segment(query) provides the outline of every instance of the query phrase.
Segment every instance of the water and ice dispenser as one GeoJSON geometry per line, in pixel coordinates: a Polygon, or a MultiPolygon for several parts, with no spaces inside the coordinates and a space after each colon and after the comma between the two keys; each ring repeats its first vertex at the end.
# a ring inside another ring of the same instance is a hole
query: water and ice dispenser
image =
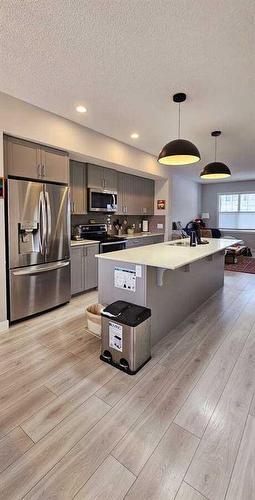
{"type": "Polygon", "coordinates": [[[35,251],[39,251],[39,245],[37,244],[37,240],[39,241],[38,235],[39,229],[39,223],[36,221],[23,221],[18,223],[19,249],[19,254],[23,254],[30,253],[35,251]]]}
{"type": "Polygon", "coordinates": [[[151,310],[145,307],[119,300],[106,307],[101,313],[102,319],[102,341],[101,360],[111,364],[129,374],[135,374],[151,357],[151,310]]]}

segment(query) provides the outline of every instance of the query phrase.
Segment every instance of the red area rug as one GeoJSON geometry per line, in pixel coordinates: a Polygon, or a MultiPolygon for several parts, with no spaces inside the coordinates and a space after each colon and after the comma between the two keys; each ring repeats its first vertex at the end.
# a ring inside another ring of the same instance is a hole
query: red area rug
{"type": "Polygon", "coordinates": [[[246,273],[255,274],[255,258],[252,257],[240,256],[239,255],[237,264],[225,264],[225,270],[246,273]]]}

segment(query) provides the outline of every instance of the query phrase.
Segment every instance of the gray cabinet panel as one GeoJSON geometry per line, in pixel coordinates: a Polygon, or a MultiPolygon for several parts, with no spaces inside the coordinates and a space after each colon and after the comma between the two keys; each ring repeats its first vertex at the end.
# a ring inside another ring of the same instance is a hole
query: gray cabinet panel
{"type": "Polygon", "coordinates": [[[117,172],[111,169],[106,168],[92,164],[88,164],[88,187],[93,188],[101,188],[116,191],[118,182],[117,176],[117,172]]]}
{"type": "Polygon", "coordinates": [[[105,189],[108,189],[113,191],[117,191],[118,180],[117,177],[117,172],[111,169],[103,168],[103,172],[104,184],[105,189]]]}
{"type": "Polygon", "coordinates": [[[42,173],[43,179],[48,181],[55,182],[59,182],[67,184],[69,183],[69,162],[68,157],[66,153],[54,150],[50,148],[41,150],[41,157],[42,173]]]}
{"type": "Polygon", "coordinates": [[[87,183],[88,187],[104,188],[103,181],[103,167],[98,166],[96,165],[88,164],[87,169],[88,167],[87,176],[87,183]]]}
{"type": "Polygon", "coordinates": [[[84,248],[85,254],[85,275],[84,273],[85,281],[85,290],[86,290],[97,287],[98,280],[97,273],[97,260],[95,256],[99,253],[99,246],[97,245],[91,245],[84,248]]]}
{"type": "Polygon", "coordinates": [[[7,171],[7,175],[11,175],[19,177],[24,177],[30,179],[39,179],[45,181],[58,182],[68,184],[69,180],[69,172],[68,157],[67,153],[50,148],[44,147],[40,145],[19,139],[5,136],[5,141],[7,144],[5,148],[5,164],[7,171]]]}
{"type": "Polygon", "coordinates": [[[148,215],[153,215],[154,213],[154,197],[155,183],[153,180],[149,179],[144,179],[144,203],[145,213],[148,215]]]}
{"type": "Polygon", "coordinates": [[[135,198],[135,181],[136,177],[132,175],[123,173],[119,173],[118,176],[118,213],[125,215],[136,215],[135,198]]]}
{"type": "Polygon", "coordinates": [[[87,246],[83,245],[75,247],[71,247],[71,291],[72,295],[83,292],[92,288],[96,288],[98,283],[97,264],[97,260],[95,256],[99,253],[99,244],[89,245],[87,246]]]}
{"type": "Polygon", "coordinates": [[[72,295],[78,293],[82,292],[84,289],[84,272],[83,251],[83,247],[81,246],[79,247],[72,247],[71,250],[71,291],[72,295]]]}
{"type": "Polygon", "coordinates": [[[70,190],[71,206],[71,210],[72,214],[87,214],[87,196],[86,173],[86,164],[79,162],[74,161],[70,161],[70,190]]]}
{"type": "Polygon", "coordinates": [[[154,236],[150,236],[134,238],[127,240],[126,245],[126,249],[131,248],[148,245],[164,242],[164,236],[162,235],[152,235],[154,236]]]}
{"type": "Polygon", "coordinates": [[[15,176],[20,177],[25,177],[35,179],[41,178],[40,157],[40,151],[37,144],[32,143],[28,142],[20,141],[14,138],[9,137],[5,137],[5,155],[6,153],[5,162],[6,174],[15,176]]]}
{"type": "Polygon", "coordinates": [[[154,213],[154,180],[149,179],[119,172],[118,175],[118,184],[117,188],[118,192],[118,215],[143,215],[145,214],[150,215],[154,213]]]}

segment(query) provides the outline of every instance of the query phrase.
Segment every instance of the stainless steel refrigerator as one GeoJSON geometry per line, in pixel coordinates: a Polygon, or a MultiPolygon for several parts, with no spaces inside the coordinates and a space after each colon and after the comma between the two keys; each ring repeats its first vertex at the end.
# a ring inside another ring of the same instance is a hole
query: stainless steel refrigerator
{"type": "Polygon", "coordinates": [[[70,300],[70,228],[69,191],[68,187],[56,184],[33,182],[24,180],[8,179],[8,259],[9,281],[9,298],[8,302],[9,318],[10,322],[47,310],[70,300]]]}

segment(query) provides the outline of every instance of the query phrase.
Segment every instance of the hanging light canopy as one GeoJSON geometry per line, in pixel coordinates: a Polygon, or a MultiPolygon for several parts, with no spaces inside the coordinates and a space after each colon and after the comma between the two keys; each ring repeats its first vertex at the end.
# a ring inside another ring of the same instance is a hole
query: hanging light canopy
{"type": "Polygon", "coordinates": [[[211,136],[215,138],[215,161],[210,163],[206,165],[201,173],[200,172],[200,177],[203,179],[213,180],[218,179],[223,179],[228,177],[231,176],[231,172],[227,165],[221,162],[216,161],[217,151],[217,137],[221,135],[221,131],[212,131],[211,136]]]}
{"type": "Polygon", "coordinates": [[[177,166],[191,164],[200,161],[200,155],[199,151],[195,145],[191,142],[187,140],[180,139],[180,104],[186,100],[186,93],[178,93],[173,96],[173,101],[179,104],[178,129],[178,139],[172,141],[166,144],[162,149],[158,157],[159,163],[166,165],[170,165],[177,166]]]}

